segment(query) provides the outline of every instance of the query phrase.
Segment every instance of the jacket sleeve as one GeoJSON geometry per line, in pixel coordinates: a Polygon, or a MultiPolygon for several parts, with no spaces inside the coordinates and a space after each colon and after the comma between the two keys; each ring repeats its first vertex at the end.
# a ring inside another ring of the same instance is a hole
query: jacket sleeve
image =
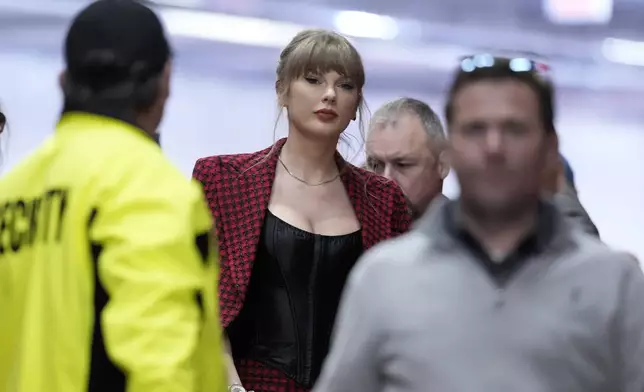
{"type": "Polygon", "coordinates": [[[105,195],[90,222],[89,236],[95,261],[95,299],[96,315],[92,362],[100,361],[102,369],[91,369],[90,383],[105,382],[109,377],[94,380],[95,370],[110,376],[108,380],[122,379],[123,389],[111,388],[131,392],[191,392],[199,390],[198,352],[204,314],[201,307],[207,273],[205,256],[199,240],[204,234],[197,231],[194,222],[196,214],[203,211],[195,211],[196,200],[201,200],[197,186],[163,180],[157,175],[144,176],[136,175],[114,194],[105,195]]]}
{"type": "Polygon", "coordinates": [[[619,377],[621,386],[620,392],[644,392],[644,308],[641,303],[644,296],[644,275],[638,261],[629,255],[623,255],[626,259],[627,267],[621,286],[622,290],[620,301],[620,307],[617,313],[617,317],[614,341],[619,342],[617,350],[620,356],[614,367],[621,373],[619,377]]]}
{"type": "MultiPolygon", "coordinates": [[[[214,156],[197,160],[193,170],[192,177],[202,185],[211,213],[216,221],[216,236],[221,240],[223,236],[223,226],[222,221],[227,218],[219,216],[217,196],[216,192],[217,182],[221,174],[221,162],[219,158],[214,156]]],[[[220,255],[220,261],[219,290],[218,294],[221,317],[221,324],[225,329],[235,318],[239,312],[238,300],[239,294],[232,277],[232,272],[227,253],[226,248],[219,247],[220,255]]]]}
{"type": "Polygon", "coordinates": [[[393,202],[392,225],[392,234],[395,236],[405,233],[410,229],[412,221],[412,215],[407,200],[399,186],[393,183],[393,202]]]}

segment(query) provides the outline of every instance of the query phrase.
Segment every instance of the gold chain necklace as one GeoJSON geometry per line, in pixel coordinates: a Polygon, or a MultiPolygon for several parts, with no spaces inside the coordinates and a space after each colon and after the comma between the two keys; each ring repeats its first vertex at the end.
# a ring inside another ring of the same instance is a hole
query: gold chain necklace
{"type": "Polygon", "coordinates": [[[319,186],[324,185],[330,183],[334,181],[338,178],[340,177],[340,173],[338,172],[335,176],[330,179],[317,183],[310,183],[305,180],[300,178],[291,172],[285,164],[281,159],[282,158],[278,157],[278,160],[287,173],[293,178],[298,181],[308,186],[319,186]]]}

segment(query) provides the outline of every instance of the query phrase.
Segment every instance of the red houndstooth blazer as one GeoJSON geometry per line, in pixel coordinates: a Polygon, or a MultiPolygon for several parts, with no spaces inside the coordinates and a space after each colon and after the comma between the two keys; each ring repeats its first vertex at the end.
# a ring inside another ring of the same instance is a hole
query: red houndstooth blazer
{"type": "MultiPolygon", "coordinates": [[[[214,156],[197,159],[192,176],[203,184],[205,195],[216,222],[216,231],[219,244],[221,269],[219,289],[222,326],[226,327],[236,318],[242,308],[250,278],[263,224],[271,193],[279,153],[286,139],[281,139],[275,144],[275,148],[268,148],[254,153],[214,156]]],[[[406,201],[400,188],[391,181],[345,162],[337,153],[338,167],[343,168],[341,177],[361,226],[362,239],[365,250],[386,239],[391,238],[408,230],[411,220],[406,201]]]]}

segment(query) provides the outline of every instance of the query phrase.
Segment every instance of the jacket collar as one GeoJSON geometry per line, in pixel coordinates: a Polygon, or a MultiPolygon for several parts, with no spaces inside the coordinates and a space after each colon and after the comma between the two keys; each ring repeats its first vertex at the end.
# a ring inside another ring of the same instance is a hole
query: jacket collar
{"type": "MultiPolygon", "coordinates": [[[[457,245],[461,244],[460,240],[465,236],[472,237],[464,225],[459,205],[459,200],[445,201],[435,209],[424,216],[419,221],[415,229],[428,237],[440,249],[450,249],[457,245]]],[[[571,238],[570,233],[571,227],[554,205],[547,201],[543,200],[539,204],[539,213],[536,226],[529,239],[535,244],[535,248],[540,252],[552,248],[562,249],[570,244],[571,238]]]]}

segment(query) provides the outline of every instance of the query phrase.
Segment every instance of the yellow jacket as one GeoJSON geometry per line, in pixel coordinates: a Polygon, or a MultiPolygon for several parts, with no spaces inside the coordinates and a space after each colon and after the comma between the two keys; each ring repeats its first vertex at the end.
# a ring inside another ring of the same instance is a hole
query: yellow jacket
{"type": "Polygon", "coordinates": [[[62,118],[54,135],[30,156],[0,180],[0,392],[92,392],[99,391],[158,392],[217,392],[227,390],[216,295],[218,272],[216,247],[210,243],[211,217],[198,185],[190,182],[164,157],[160,148],[139,129],[114,119],[81,113],[69,113],[62,118]]]}

